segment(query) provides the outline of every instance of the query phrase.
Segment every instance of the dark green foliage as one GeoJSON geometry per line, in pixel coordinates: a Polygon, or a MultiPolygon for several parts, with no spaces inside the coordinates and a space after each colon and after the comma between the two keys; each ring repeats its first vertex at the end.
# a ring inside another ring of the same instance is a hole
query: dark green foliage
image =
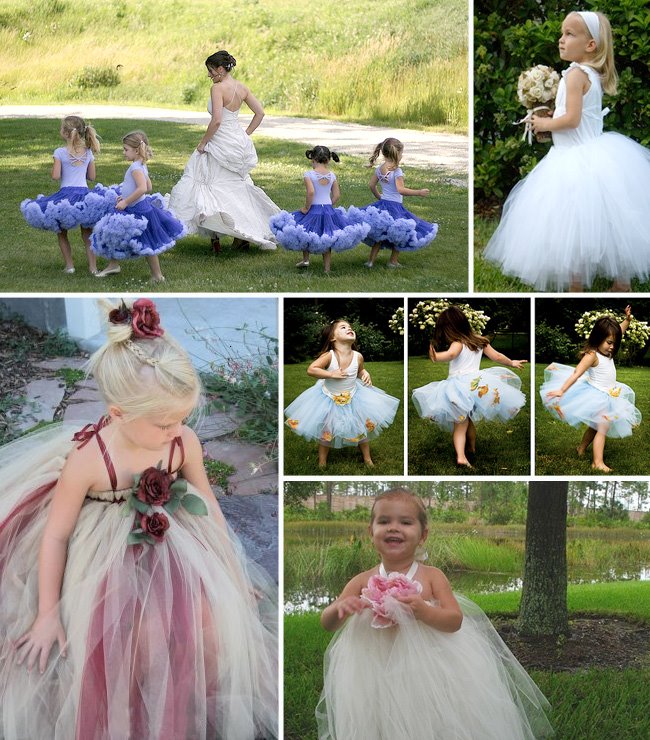
{"type": "Polygon", "coordinates": [[[73,84],[77,87],[83,90],[94,88],[107,87],[114,87],[120,84],[120,78],[117,69],[109,66],[96,67],[86,66],[76,77],[73,84]]]}
{"type": "MultiPolygon", "coordinates": [[[[474,77],[474,149],[475,163],[474,170],[475,200],[479,207],[501,204],[511,189],[548,151],[548,145],[534,143],[532,147],[521,139],[522,127],[512,126],[526,113],[516,98],[517,78],[522,71],[536,64],[546,64],[561,72],[567,65],[559,60],[557,45],[561,23],[567,13],[576,10],[575,2],[567,0],[523,0],[513,3],[496,0],[483,0],[475,5],[474,32],[475,72],[474,77]]],[[[650,55],[650,17],[646,0],[587,0],[581,8],[601,11],[608,16],[613,30],[616,67],[620,77],[617,96],[605,97],[604,104],[612,109],[605,121],[605,129],[620,132],[647,146],[650,142],[650,130],[647,125],[650,114],[650,72],[648,66],[650,55]]]]}
{"type": "Polygon", "coordinates": [[[579,348],[578,344],[570,339],[562,328],[543,321],[536,323],[535,334],[535,348],[537,360],[547,363],[556,361],[568,364],[575,364],[577,360],[579,348]]]}

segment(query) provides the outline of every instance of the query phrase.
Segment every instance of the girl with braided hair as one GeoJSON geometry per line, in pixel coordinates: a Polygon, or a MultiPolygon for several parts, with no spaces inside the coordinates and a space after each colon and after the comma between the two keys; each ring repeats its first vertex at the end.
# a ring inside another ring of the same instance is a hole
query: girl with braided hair
{"type": "Polygon", "coordinates": [[[0,736],[7,738],[43,737],[115,740],[126,738],[234,738],[243,740],[277,733],[275,608],[264,594],[265,586],[246,560],[226,523],[205,475],[200,440],[184,422],[199,403],[202,386],[186,352],[161,328],[155,305],[145,298],[117,307],[103,300],[108,322],[108,341],[88,361],[108,411],[100,421],[75,432],[58,424],[0,449],[0,469],[4,485],[0,501],[0,736]]]}

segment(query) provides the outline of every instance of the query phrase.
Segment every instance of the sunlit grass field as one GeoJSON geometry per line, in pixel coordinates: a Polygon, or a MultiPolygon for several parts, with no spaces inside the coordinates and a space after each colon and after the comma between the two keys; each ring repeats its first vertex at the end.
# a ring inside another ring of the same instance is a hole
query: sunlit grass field
{"type": "Polygon", "coordinates": [[[240,0],[232,4],[209,0],[99,0],[81,5],[70,0],[0,0],[0,45],[4,49],[0,86],[0,103],[63,103],[71,101],[205,108],[209,86],[204,65],[205,57],[225,47],[238,60],[234,75],[248,84],[269,111],[311,117],[330,117],[400,126],[437,128],[452,131],[467,131],[468,110],[467,81],[467,3],[459,0],[350,0],[345,3],[322,3],[315,0],[240,0]]]}

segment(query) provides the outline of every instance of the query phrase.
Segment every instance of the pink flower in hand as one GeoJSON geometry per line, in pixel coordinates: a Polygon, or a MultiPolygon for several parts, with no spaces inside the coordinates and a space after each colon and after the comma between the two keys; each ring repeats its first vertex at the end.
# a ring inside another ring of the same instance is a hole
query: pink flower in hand
{"type": "Polygon", "coordinates": [[[369,602],[374,613],[372,627],[381,628],[397,625],[397,617],[404,606],[399,602],[398,597],[421,594],[422,586],[418,581],[411,580],[401,573],[394,572],[385,577],[377,575],[371,577],[366,588],[362,589],[361,598],[369,602]]]}

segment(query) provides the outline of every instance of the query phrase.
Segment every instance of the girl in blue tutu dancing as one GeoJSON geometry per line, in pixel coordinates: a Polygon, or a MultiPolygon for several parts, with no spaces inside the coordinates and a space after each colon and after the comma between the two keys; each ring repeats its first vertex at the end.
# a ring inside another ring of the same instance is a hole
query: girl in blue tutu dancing
{"type": "Polygon", "coordinates": [[[432,362],[449,362],[449,374],[446,380],[433,382],[412,391],[412,399],[419,416],[432,420],[445,430],[452,432],[452,439],[458,466],[472,467],[467,455],[474,455],[476,448],[476,423],[482,419],[506,421],[514,417],[525,404],[525,395],[520,391],[521,379],[509,369],[494,368],[480,369],[481,358],[483,354],[494,362],[520,370],[528,360],[512,360],[492,348],[488,339],[473,332],[465,313],[458,306],[451,306],[439,314],[435,324],[434,339],[430,344],[429,355],[432,362]],[[443,344],[448,345],[447,351],[439,352],[434,348],[443,344]]]}
{"type": "Polygon", "coordinates": [[[318,460],[320,468],[326,466],[330,447],[358,446],[362,453],[364,463],[369,467],[373,466],[369,443],[393,422],[400,400],[373,386],[370,375],[364,367],[363,357],[356,347],[356,334],[348,322],[344,320],[335,320],[323,328],[322,334],[323,344],[318,358],[308,367],[307,374],[319,379],[314,386],[301,394],[285,409],[286,423],[293,431],[309,440],[318,441],[318,460]]]}
{"type": "Polygon", "coordinates": [[[164,207],[163,199],[159,192],[151,196],[145,195],[153,189],[146,163],[153,155],[146,134],[138,130],[126,134],[122,140],[125,159],[131,163],[120,186],[114,189],[120,193],[113,212],[97,223],[92,234],[92,249],[98,255],[109,258],[109,264],[95,276],[102,278],[121,271],[120,260],[144,256],[148,263],[154,284],[165,280],[161,270],[158,255],[174,246],[177,239],[186,235],[186,227],[164,207]]]}
{"type": "Polygon", "coordinates": [[[606,437],[617,438],[630,436],[641,421],[641,413],[635,406],[635,393],[628,385],[616,381],[614,358],[620,346],[623,334],[628,328],[632,320],[631,305],[625,308],[626,318],[619,324],[612,316],[603,316],[597,319],[583,349],[581,360],[575,368],[558,363],[551,364],[545,370],[545,381],[539,390],[544,406],[556,418],[573,426],[588,425],[577,448],[578,454],[581,458],[592,444],[593,469],[606,473],[612,470],[603,462],[606,437]]]}
{"type": "Polygon", "coordinates": [[[96,274],[96,258],[91,248],[90,239],[92,228],[115,204],[116,195],[99,184],[92,191],[88,189],[87,180],[95,181],[96,175],[94,155],[99,153],[100,145],[95,129],[78,116],[68,116],[61,122],[60,135],[67,144],[54,150],[54,160],[51,177],[56,181],[60,181],[61,188],[50,196],[38,195],[36,199],[25,199],[20,206],[22,214],[31,226],[56,233],[60,249],[65,262],[64,272],[72,275],[75,271],[68,231],[79,226],[86,249],[89,271],[96,274]]]}
{"type": "Polygon", "coordinates": [[[377,200],[374,204],[358,209],[352,207],[349,212],[353,218],[359,218],[369,224],[370,230],[364,241],[371,246],[370,256],[365,266],[369,268],[373,267],[380,250],[384,248],[391,248],[391,255],[387,265],[390,269],[402,267],[398,260],[400,252],[418,250],[430,244],[436,237],[438,230],[438,224],[424,221],[406,209],[402,204],[403,196],[428,196],[430,191],[426,188],[418,189],[407,188],[404,183],[404,175],[400,165],[404,148],[402,142],[395,138],[388,138],[377,145],[369,161],[371,167],[375,165],[380,153],[384,159],[383,163],[376,167],[368,186],[377,200]]]}
{"type": "Polygon", "coordinates": [[[617,82],[610,22],[601,12],[570,12],[563,21],[559,47],[560,58],[571,65],[563,72],[552,117],[535,114],[531,117],[533,132],[552,132],[553,145],[549,152],[529,174],[513,188],[505,203],[501,220],[484,253],[486,259],[499,265],[504,273],[515,276],[541,290],[564,290],[581,291],[599,275],[614,281],[613,290],[629,291],[631,278],[647,279],[650,271],[650,151],[622,134],[603,131],[603,118],[609,109],[602,110],[602,92],[615,95],[617,82]]]}
{"type": "Polygon", "coordinates": [[[282,211],[270,219],[270,227],[280,244],[286,249],[302,252],[302,260],[295,265],[300,268],[310,267],[310,254],[322,254],[324,271],[328,275],[331,268],[331,256],[332,250],[339,252],[353,248],[365,238],[370,227],[363,223],[351,221],[343,208],[333,208],[340,198],[340,188],[336,176],[329,168],[329,161],[340,162],[338,155],[324,146],[317,146],[305,152],[306,157],[311,160],[313,169],[304,173],[304,181],[306,189],[306,202],[302,209],[290,213],[282,211]]]}
{"type": "Polygon", "coordinates": [[[454,738],[465,740],[530,740],[554,734],[545,713],[551,708],[544,696],[505,644],[481,609],[469,599],[454,593],[442,570],[418,562],[426,557],[423,548],[429,533],[427,512],[421,499],[406,489],[393,489],[376,496],[370,518],[370,534],[381,563],[353,577],[336,600],[321,613],[321,625],[328,631],[338,630],[325,651],[324,686],[316,712],[320,740],[375,740],[379,738],[454,738]]]}

